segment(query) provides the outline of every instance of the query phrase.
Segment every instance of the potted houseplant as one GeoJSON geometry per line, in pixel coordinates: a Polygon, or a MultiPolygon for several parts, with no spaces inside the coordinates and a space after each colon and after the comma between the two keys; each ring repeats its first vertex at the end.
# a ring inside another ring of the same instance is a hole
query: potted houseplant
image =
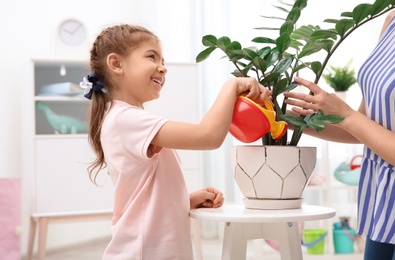
{"type": "Polygon", "coordinates": [[[217,37],[213,35],[204,35],[201,41],[206,48],[197,55],[196,61],[201,62],[208,58],[212,52],[218,49],[225,53],[226,57],[234,64],[235,70],[231,73],[237,77],[245,76],[256,77],[260,83],[272,91],[272,100],[277,121],[283,120],[294,126],[291,138],[286,132],[282,138],[274,139],[269,132],[262,137],[262,147],[252,146],[236,147],[232,157],[235,167],[235,178],[245,198],[245,206],[254,208],[277,207],[286,208],[299,207],[302,193],[315,166],[316,151],[314,147],[301,147],[297,146],[304,129],[311,127],[317,131],[322,131],[327,123],[337,123],[343,119],[336,115],[325,115],[320,111],[305,117],[286,114],[287,107],[282,94],[297,87],[293,82],[294,77],[300,70],[309,69],[315,74],[314,82],[318,83],[324,71],[329,60],[340,44],[354,31],[365,23],[378,17],[395,7],[395,0],[377,0],[372,4],[359,4],[351,12],[342,12],[340,19],[327,19],[323,21],[331,25],[329,29],[323,29],[318,26],[309,25],[295,26],[302,12],[307,5],[307,0],[296,0],[292,5],[282,3],[275,7],[285,12],[287,17],[274,17],[283,21],[278,28],[257,28],[261,30],[271,30],[275,29],[279,31],[278,37],[274,39],[260,35],[251,40],[258,45],[254,47],[243,48],[238,41],[233,41],[227,36],[217,37]],[[319,52],[325,52],[323,60],[311,61],[306,61],[306,57],[319,52]],[[278,162],[268,162],[270,158],[279,158],[278,162]],[[284,158],[293,163],[286,166],[284,158]],[[286,152],[285,148],[290,148],[290,152],[286,152]],[[285,200],[282,206],[280,200],[285,200]],[[247,159],[246,163],[240,160],[247,159]]]}
{"type": "Polygon", "coordinates": [[[357,82],[357,80],[355,76],[355,70],[350,68],[351,60],[344,66],[331,66],[330,64],[328,69],[327,67],[327,73],[322,75],[324,76],[323,77],[329,86],[333,88],[335,92],[344,92],[346,91],[353,85],[357,82]]]}
{"type": "Polygon", "coordinates": [[[322,76],[330,87],[334,89],[335,93],[343,99],[346,100],[346,93],[352,85],[353,86],[356,82],[357,84],[357,80],[355,76],[355,70],[350,68],[350,67],[352,60],[351,60],[344,66],[335,66],[329,65],[327,69],[326,68],[327,73],[323,74],[322,76]]]}

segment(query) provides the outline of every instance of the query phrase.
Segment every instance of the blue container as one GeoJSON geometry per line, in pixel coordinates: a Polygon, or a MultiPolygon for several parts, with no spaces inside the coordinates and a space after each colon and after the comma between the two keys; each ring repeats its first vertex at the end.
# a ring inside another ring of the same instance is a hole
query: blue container
{"type": "Polygon", "coordinates": [[[334,243],[335,253],[340,254],[349,254],[354,253],[354,243],[356,239],[356,231],[353,229],[334,229],[333,232],[333,237],[334,243]]]}

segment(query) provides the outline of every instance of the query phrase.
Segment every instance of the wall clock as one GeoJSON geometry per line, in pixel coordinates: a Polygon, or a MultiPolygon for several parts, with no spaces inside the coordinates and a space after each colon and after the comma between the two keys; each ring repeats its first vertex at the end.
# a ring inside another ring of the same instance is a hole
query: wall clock
{"type": "Polygon", "coordinates": [[[64,21],[60,24],[58,34],[59,32],[59,37],[62,42],[68,46],[77,46],[81,44],[86,39],[87,35],[86,29],[84,25],[79,21],[75,19],[69,19],[64,21]]]}

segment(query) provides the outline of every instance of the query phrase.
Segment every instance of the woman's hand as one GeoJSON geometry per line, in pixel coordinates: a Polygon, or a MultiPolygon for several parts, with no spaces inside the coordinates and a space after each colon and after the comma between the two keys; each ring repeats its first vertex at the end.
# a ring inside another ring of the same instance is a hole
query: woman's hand
{"type": "Polygon", "coordinates": [[[304,86],[308,88],[313,95],[293,92],[287,92],[283,94],[287,99],[284,101],[288,104],[293,106],[292,111],[301,115],[305,116],[312,113],[318,112],[318,110],[322,110],[326,114],[333,114],[341,116],[346,117],[354,111],[351,107],[347,105],[344,101],[335,94],[331,94],[321,89],[319,86],[312,82],[305,80],[301,78],[295,78],[295,82],[304,86]]]}
{"type": "Polygon", "coordinates": [[[213,187],[206,187],[206,188],[196,191],[190,194],[190,205],[191,209],[202,208],[202,207],[207,208],[217,208],[222,206],[224,202],[225,198],[223,196],[222,192],[213,187]]]}

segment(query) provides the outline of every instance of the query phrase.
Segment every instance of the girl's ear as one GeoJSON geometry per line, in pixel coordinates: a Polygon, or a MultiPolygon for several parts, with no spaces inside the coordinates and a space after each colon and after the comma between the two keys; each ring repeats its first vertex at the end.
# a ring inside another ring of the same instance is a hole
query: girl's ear
{"type": "Polygon", "coordinates": [[[106,60],[109,70],[116,74],[120,74],[124,71],[122,71],[121,61],[120,57],[116,54],[114,53],[112,53],[107,56],[107,60],[106,60]]]}

